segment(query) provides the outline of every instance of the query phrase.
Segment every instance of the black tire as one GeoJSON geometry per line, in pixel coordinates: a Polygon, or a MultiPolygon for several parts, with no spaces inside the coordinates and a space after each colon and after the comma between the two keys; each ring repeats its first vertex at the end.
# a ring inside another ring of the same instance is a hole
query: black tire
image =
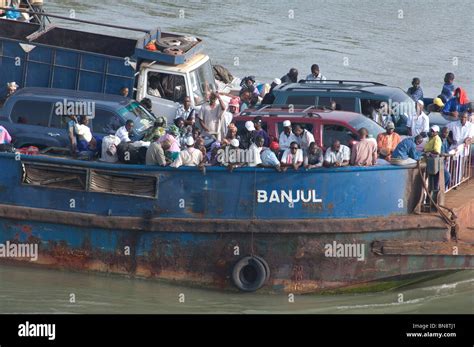
{"type": "Polygon", "coordinates": [[[271,272],[268,264],[262,257],[253,255],[253,257],[260,261],[264,266],[266,271],[266,281],[268,281],[270,277],[271,272]]]}
{"type": "Polygon", "coordinates": [[[169,48],[177,48],[183,51],[186,51],[190,49],[195,43],[187,40],[183,37],[165,37],[167,38],[163,38],[156,42],[156,45],[158,49],[162,51],[169,48]]]}
{"type": "Polygon", "coordinates": [[[245,292],[253,292],[259,289],[263,286],[267,279],[267,271],[263,262],[255,257],[248,256],[241,259],[234,265],[232,273],[232,278],[233,282],[238,289],[245,292]]]}

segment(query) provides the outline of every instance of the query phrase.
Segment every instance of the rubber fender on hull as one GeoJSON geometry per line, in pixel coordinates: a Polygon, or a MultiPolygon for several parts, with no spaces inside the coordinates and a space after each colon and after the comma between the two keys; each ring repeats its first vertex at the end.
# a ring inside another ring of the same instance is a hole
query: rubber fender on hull
{"type": "Polygon", "coordinates": [[[240,290],[246,292],[253,292],[261,288],[270,277],[270,271],[269,267],[267,263],[263,258],[256,256],[246,256],[238,261],[233,268],[232,275],[232,279],[235,286],[240,290]]]}

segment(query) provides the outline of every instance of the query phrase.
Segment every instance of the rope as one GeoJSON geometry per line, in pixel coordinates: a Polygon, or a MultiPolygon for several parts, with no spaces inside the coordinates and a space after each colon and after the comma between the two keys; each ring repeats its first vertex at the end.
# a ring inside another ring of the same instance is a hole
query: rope
{"type": "Polygon", "coordinates": [[[437,211],[444,220],[448,226],[452,228],[456,227],[457,223],[455,222],[456,216],[456,215],[453,210],[441,205],[434,201],[431,195],[424,179],[423,178],[423,171],[422,173],[420,162],[418,162],[417,166],[421,177],[423,190],[424,190],[428,197],[435,207],[436,207],[437,211]],[[451,213],[451,217],[450,217],[441,209],[445,209],[447,210],[451,213]]]}

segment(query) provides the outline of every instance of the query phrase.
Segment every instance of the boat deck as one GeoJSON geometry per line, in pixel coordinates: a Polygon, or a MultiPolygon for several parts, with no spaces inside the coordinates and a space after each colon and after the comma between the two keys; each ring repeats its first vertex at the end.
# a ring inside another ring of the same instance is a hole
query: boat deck
{"type": "Polygon", "coordinates": [[[456,189],[448,192],[445,197],[445,206],[452,209],[456,214],[458,218],[457,220],[460,227],[459,234],[459,240],[467,242],[474,242],[474,178],[471,178],[470,180],[462,184],[456,189]]]}

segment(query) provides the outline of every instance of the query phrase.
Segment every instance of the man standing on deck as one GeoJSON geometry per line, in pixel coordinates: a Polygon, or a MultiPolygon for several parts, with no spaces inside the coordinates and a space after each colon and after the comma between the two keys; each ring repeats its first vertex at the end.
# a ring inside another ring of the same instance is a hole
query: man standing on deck
{"type": "Polygon", "coordinates": [[[277,157],[279,153],[280,148],[278,142],[274,141],[270,143],[269,148],[264,148],[261,153],[261,158],[262,162],[261,166],[269,168],[274,168],[279,172],[281,172],[281,166],[279,161],[277,157]]]}
{"type": "Polygon", "coordinates": [[[285,150],[281,159],[281,167],[282,167],[284,171],[288,168],[290,167],[294,169],[294,170],[298,170],[299,168],[303,163],[304,158],[303,157],[303,153],[298,144],[295,140],[290,145],[289,149],[285,150]]]}
{"type": "Polygon", "coordinates": [[[457,147],[462,144],[469,145],[474,142],[474,124],[468,121],[468,111],[463,112],[459,118],[459,121],[450,122],[447,126],[450,131],[452,131],[454,143],[457,147]]]}
{"type": "Polygon", "coordinates": [[[415,164],[419,161],[421,157],[421,153],[417,151],[416,146],[421,144],[423,141],[423,137],[420,135],[414,137],[408,137],[401,141],[395,149],[392,155],[391,164],[401,166],[406,165],[415,164]]]}
{"type": "Polygon", "coordinates": [[[176,111],[175,118],[175,120],[179,118],[180,118],[184,119],[185,125],[187,125],[194,126],[195,122],[196,110],[192,107],[191,102],[190,96],[186,96],[183,101],[183,104],[180,104],[180,105],[176,111]]]}
{"type": "Polygon", "coordinates": [[[304,154],[306,154],[310,144],[315,141],[312,133],[306,129],[303,129],[301,125],[297,124],[294,128],[294,135],[296,136],[298,143],[303,151],[304,154]]]}
{"type": "Polygon", "coordinates": [[[358,130],[360,140],[352,147],[351,159],[350,163],[354,166],[375,166],[377,159],[377,144],[372,140],[368,138],[368,131],[365,127],[358,130]]]}
{"type": "Polygon", "coordinates": [[[280,150],[283,151],[289,149],[291,143],[294,142],[298,142],[298,138],[293,134],[290,120],[285,120],[283,123],[283,130],[280,134],[279,138],[279,142],[280,150]]]}
{"type": "Polygon", "coordinates": [[[208,133],[212,135],[216,136],[217,140],[220,141],[220,126],[222,119],[223,114],[226,108],[226,107],[219,93],[215,92],[211,92],[208,102],[203,105],[199,114],[199,120],[201,128],[208,133]]]}
{"type": "Polygon", "coordinates": [[[408,129],[408,134],[411,136],[416,136],[420,134],[425,137],[429,130],[429,117],[425,114],[423,110],[424,106],[424,102],[422,100],[418,100],[416,104],[416,114],[412,116],[408,121],[407,125],[408,129]]]}
{"type": "Polygon", "coordinates": [[[439,134],[439,126],[435,125],[432,125],[430,129],[429,136],[429,140],[426,144],[424,148],[425,153],[437,156],[441,154],[442,141],[438,134],[439,134]]]}

